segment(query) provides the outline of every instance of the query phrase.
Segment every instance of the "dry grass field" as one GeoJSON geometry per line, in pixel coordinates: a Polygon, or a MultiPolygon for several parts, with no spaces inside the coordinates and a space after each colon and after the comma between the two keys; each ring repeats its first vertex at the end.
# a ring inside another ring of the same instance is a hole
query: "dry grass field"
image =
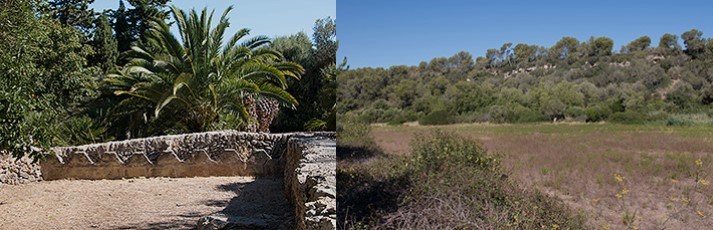
{"type": "Polygon", "coordinates": [[[504,166],[514,180],[526,187],[533,187],[559,198],[576,211],[584,214],[592,227],[600,229],[704,229],[713,226],[713,185],[708,185],[713,178],[713,126],[701,125],[689,126],[639,125],[561,123],[557,124],[512,124],[504,125],[482,124],[467,124],[443,126],[373,126],[371,134],[377,145],[389,154],[400,155],[409,154],[409,145],[415,134],[427,133],[437,129],[470,138],[482,143],[488,150],[502,155],[504,166]]]}

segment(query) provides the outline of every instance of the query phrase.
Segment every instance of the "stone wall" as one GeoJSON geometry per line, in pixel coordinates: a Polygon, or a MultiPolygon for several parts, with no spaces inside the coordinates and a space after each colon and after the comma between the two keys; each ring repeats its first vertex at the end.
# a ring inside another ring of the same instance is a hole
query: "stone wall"
{"type": "Polygon", "coordinates": [[[52,148],[56,154],[41,163],[42,176],[45,180],[68,179],[114,179],[138,177],[183,177],[206,176],[267,176],[276,175],[282,171],[281,163],[288,137],[294,134],[280,134],[250,133],[234,131],[211,132],[153,137],[79,146],[52,148]]]}
{"type": "Polygon", "coordinates": [[[42,180],[42,176],[39,165],[31,161],[33,160],[26,156],[19,159],[16,159],[8,153],[2,152],[0,150],[0,185],[5,184],[15,185],[29,182],[33,182],[42,180]]]}
{"type": "Polygon", "coordinates": [[[295,206],[295,218],[297,222],[297,229],[336,229],[336,143],[334,133],[324,133],[313,136],[294,136],[289,140],[285,168],[285,191],[289,201],[293,201],[295,206]]]}

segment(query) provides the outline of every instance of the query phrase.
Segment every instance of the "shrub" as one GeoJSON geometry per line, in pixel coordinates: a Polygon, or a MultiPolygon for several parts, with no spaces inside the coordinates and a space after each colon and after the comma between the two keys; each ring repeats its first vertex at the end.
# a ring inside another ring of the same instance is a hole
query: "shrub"
{"type": "Polygon", "coordinates": [[[419,120],[417,119],[417,115],[415,112],[403,111],[402,112],[400,115],[396,116],[390,120],[388,122],[389,125],[397,125],[405,123],[406,122],[419,120]]]}
{"type": "Polygon", "coordinates": [[[596,122],[608,119],[611,113],[611,112],[610,108],[600,105],[595,106],[589,107],[584,110],[584,112],[587,118],[586,121],[589,122],[596,122]]]}
{"type": "Polygon", "coordinates": [[[337,123],[337,129],[338,140],[339,144],[352,145],[360,145],[369,146],[373,145],[373,141],[370,136],[371,127],[366,123],[360,120],[355,116],[351,114],[340,116],[337,123]]]}
{"type": "Polygon", "coordinates": [[[361,111],[360,116],[362,121],[369,123],[386,122],[390,122],[403,116],[405,112],[400,109],[396,108],[378,109],[369,108],[361,111]]]}
{"type": "Polygon", "coordinates": [[[688,119],[679,118],[671,116],[666,121],[666,125],[669,126],[689,126],[693,124],[693,121],[692,121],[688,119]]]}
{"type": "Polygon", "coordinates": [[[71,117],[64,121],[59,127],[59,132],[63,135],[57,135],[57,142],[63,145],[81,145],[112,140],[113,139],[104,137],[105,135],[106,128],[95,124],[91,118],[84,116],[79,117],[71,117]]]}
{"type": "Polygon", "coordinates": [[[489,112],[488,112],[490,119],[491,122],[498,123],[503,123],[507,121],[508,113],[508,109],[504,106],[498,105],[494,105],[489,108],[489,112]]]}
{"type": "Polygon", "coordinates": [[[565,110],[565,116],[572,118],[576,118],[584,115],[585,114],[583,109],[581,107],[577,106],[572,106],[574,107],[570,107],[565,110]]]}
{"type": "Polygon", "coordinates": [[[536,122],[549,121],[549,118],[543,114],[540,113],[536,111],[530,110],[520,113],[517,122],[522,123],[536,122]]]}
{"type": "Polygon", "coordinates": [[[419,124],[424,125],[444,125],[453,123],[454,119],[451,113],[447,111],[443,110],[438,110],[432,112],[425,116],[420,119],[419,120],[419,124]]]}
{"type": "Polygon", "coordinates": [[[412,153],[415,157],[415,161],[416,169],[429,171],[434,170],[438,171],[444,167],[448,167],[452,165],[462,164],[471,167],[476,167],[491,170],[499,170],[500,158],[494,155],[488,154],[485,148],[471,140],[451,134],[447,134],[440,131],[435,131],[430,137],[423,135],[416,136],[412,142],[412,153]]]}
{"type": "Polygon", "coordinates": [[[630,124],[639,124],[644,123],[647,119],[646,115],[643,114],[638,112],[632,111],[628,111],[624,112],[618,112],[611,115],[609,119],[610,121],[615,123],[630,124]]]}
{"type": "Polygon", "coordinates": [[[666,120],[669,118],[669,114],[665,112],[661,111],[653,111],[655,112],[650,112],[648,115],[648,120],[651,121],[661,121],[666,120]]]}

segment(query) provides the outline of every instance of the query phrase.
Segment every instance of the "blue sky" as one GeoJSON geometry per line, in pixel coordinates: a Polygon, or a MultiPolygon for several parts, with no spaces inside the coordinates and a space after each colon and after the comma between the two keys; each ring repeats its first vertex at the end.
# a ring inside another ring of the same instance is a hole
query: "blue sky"
{"type": "MultiPolygon", "coordinates": [[[[229,5],[233,5],[234,8],[229,15],[231,25],[226,32],[227,37],[231,37],[239,28],[247,28],[251,29],[251,35],[265,35],[270,37],[274,37],[294,34],[302,31],[311,36],[313,27],[316,20],[330,16],[332,19],[336,19],[336,0],[309,0],[305,1],[285,0],[242,0],[222,1],[214,0],[210,1],[206,0],[201,1],[199,0],[192,1],[188,0],[173,0],[168,3],[175,5],[180,9],[187,10],[194,8],[201,11],[205,6],[209,9],[215,9],[214,18],[215,22],[229,5]]],[[[92,5],[96,11],[100,12],[107,8],[112,9],[118,8],[119,0],[96,0],[92,5]]]]}
{"type": "Polygon", "coordinates": [[[679,34],[694,28],[704,32],[703,37],[713,37],[713,1],[690,0],[681,2],[652,0],[648,1],[610,1],[606,0],[588,1],[466,1],[462,0],[434,1],[400,0],[362,0],[346,1],[340,0],[337,5],[339,50],[337,60],[347,57],[352,68],[363,67],[386,67],[394,65],[416,65],[421,61],[428,61],[435,57],[450,56],[461,50],[469,51],[474,57],[483,56],[488,48],[498,48],[506,42],[532,44],[550,47],[564,36],[572,36],[582,41],[592,36],[606,36],[615,40],[614,50],[618,51],[620,47],[645,34],[652,38],[652,45],[656,46],[661,35],[665,33],[679,34]]]}

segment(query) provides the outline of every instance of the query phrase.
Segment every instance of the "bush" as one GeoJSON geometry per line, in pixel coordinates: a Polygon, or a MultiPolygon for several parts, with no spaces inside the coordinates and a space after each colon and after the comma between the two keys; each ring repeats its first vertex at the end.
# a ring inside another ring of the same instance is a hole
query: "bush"
{"type": "Polygon", "coordinates": [[[646,115],[643,114],[638,112],[631,111],[628,111],[624,112],[618,112],[611,115],[609,119],[610,121],[615,123],[630,124],[639,124],[644,123],[647,119],[646,115]]]}
{"type": "Polygon", "coordinates": [[[452,124],[454,120],[454,119],[451,113],[447,111],[443,110],[438,110],[432,112],[425,116],[420,119],[419,120],[419,124],[424,125],[441,125],[452,124]]]}
{"type": "Polygon", "coordinates": [[[397,108],[377,109],[369,108],[361,111],[360,114],[361,120],[368,123],[389,122],[399,119],[407,112],[397,108]]]}
{"type": "Polygon", "coordinates": [[[498,170],[501,159],[497,156],[488,154],[486,150],[476,143],[463,137],[456,136],[453,134],[447,134],[440,131],[436,131],[429,137],[422,135],[416,136],[412,142],[412,153],[415,157],[415,165],[418,170],[434,170],[438,171],[444,167],[457,164],[463,164],[470,167],[476,167],[491,170],[498,170]]]}
{"type": "Polygon", "coordinates": [[[661,111],[653,111],[655,112],[650,112],[648,115],[648,120],[651,121],[662,121],[666,120],[670,117],[668,113],[661,111]]]}
{"type": "Polygon", "coordinates": [[[413,112],[405,111],[403,111],[400,115],[396,116],[392,119],[388,121],[388,124],[391,125],[399,125],[404,123],[406,122],[419,120],[417,118],[417,114],[413,112]]]}
{"type": "Polygon", "coordinates": [[[565,115],[566,117],[575,118],[583,116],[585,114],[583,109],[581,107],[577,106],[572,106],[574,107],[570,107],[565,110],[565,115]]]}
{"type": "Polygon", "coordinates": [[[71,117],[64,121],[59,127],[59,131],[62,135],[57,135],[57,142],[63,145],[82,145],[100,142],[103,142],[113,140],[109,137],[105,137],[106,128],[95,124],[91,118],[84,116],[80,117],[71,117]]]}
{"type": "Polygon", "coordinates": [[[540,113],[536,111],[530,110],[527,111],[520,114],[518,119],[517,122],[522,123],[536,122],[549,121],[549,118],[543,114],[540,113]]]}
{"type": "Polygon", "coordinates": [[[584,110],[584,112],[587,118],[586,121],[589,122],[595,122],[602,121],[608,119],[611,113],[611,111],[608,107],[600,105],[595,106],[589,107],[584,110]]]}
{"type": "Polygon", "coordinates": [[[360,120],[355,116],[351,114],[340,116],[337,123],[337,129],[338,141],[341,146],[342,144],[347,145],[372,146],[373,142],[369,135],[370,135],[371,127],[366,123],[360,120]]]}
{"type": "Polygon", "coordinates": [[[491,122],[498,123],[503,123],[507,121],[508,113],[508,109],[504,106],[498,105],[494,105],[489,108],[489,112],[488,112],[490,119],[491,122]]]}
{"type": "Polygon", "coordinates": [[[688,119],[684,119],[671,116],[666,121],[666,125],[669,126],[689,126],[693,124],[693,121],[692,121],[688,119]]]}

